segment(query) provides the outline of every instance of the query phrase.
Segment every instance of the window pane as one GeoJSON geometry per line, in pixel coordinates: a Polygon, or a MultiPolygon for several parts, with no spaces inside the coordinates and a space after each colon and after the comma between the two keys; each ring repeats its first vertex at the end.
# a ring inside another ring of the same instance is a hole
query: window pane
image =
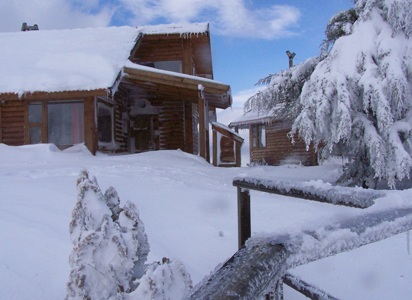
{"type": "Polygon", "coordinates": [[[83,142],[84,140],[84,109],[83,102],[69,102],[65,103],[48,103],[48,139],[49,143],[53,143],[56,145],[71,145],[83,142]]]}
{"type": "Polygon", "coordinates": [[[164,70],[176,72],[181,73],[182,71],[182,61],[178,60],[179,61],[159,61],[154,63],[155,67],[155,68],[164,70]]]}
{"type": "Polygon", "coordinates": [[[112,108],[109,107],[101,103],[99,103],[98,110],[98,141],[101,142],[112,142],[112,108]]]}
{"type": "Polygon", "coordinates": [[[28,105],[28,122],[31,123],[41,123],[42,121],[42,107],[41,103],[32,103],[28,105]]]}
{"type": "Polygon", "coordinates": [[[259,141],[259,147],[266,147],[266,140],[265,129],[265,125],[260,125],[259,128],[259,133],[258,131],[259,135],[258,139],[259,141]]]}
{"type": "Polygon", "coordinates": [[[252,145],[253,147],[257,147],[257,127],[256,125],[252,125],[252,145]]]}
{"type": "Polygon", "coordinates": [[[41,142],[41,127],[39,126],[31,126],[30,128],[29,126],[30,138],[30,144],[36,144],[41,142]]]}

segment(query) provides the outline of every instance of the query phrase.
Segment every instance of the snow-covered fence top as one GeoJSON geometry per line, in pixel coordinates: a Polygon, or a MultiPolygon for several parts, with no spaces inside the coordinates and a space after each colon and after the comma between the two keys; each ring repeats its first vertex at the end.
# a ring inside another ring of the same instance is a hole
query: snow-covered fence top
{"type": "Polygon", "coordinates": [[[381,211],[375,211],[346,219],[334,224],[330,224],[311,230],[307,230],[294,234],[265,234],[255,235],[247,241],[245,246],[237,252],[220,268],[197,285],[191,295],[186,299],[255,299],[260,295],[264,295],[272,289],[274,285],[285,276],[287,270],[314,261],[354,249],[392,236],[412,229],[412,206],[402,208],[392,208],[381,211]]]}
{"type": "Polygon", "coordinates": [[[343,223],[332,226],[326,226],[314,231],[305,231],[293,236],[276,235],[256,236],[252,238],[246,243],[246,247],[241,249],[218,270],[200,283],[187,299],[253,299],[265,292],[273,283],[278,281],[285,274],[286,270],[313,261],[346,251],[352,250],[361,246],[387,238],[393,235],[412,229],[412,207],[399,210],[395,209],[350,219],[343,223]]]}
{"type": "Polygon", "coordinates": [[[233,181],[233,185],[238,187],[282,195],[306,199],[338,205],[342,205],[360,208],[367,208],[374,204],[375,199],[385,196],[385,192],[373,190],[368,190],[361,188],[353,188],[334,186],[329,183],[326,183],[320,180],[314,180],[306,182],[297,182],[248,177],[236,177],[233,181]]]}

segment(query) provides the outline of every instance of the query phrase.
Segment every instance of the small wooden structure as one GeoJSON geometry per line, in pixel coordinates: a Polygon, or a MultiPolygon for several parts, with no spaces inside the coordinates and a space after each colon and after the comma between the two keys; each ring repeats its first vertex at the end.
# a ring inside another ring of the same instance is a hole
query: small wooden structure
{"type": "Polygon", "coordinates": [[[212,122],[213,140],[213,162],[214,166],[223,167],[241,167],[241,147],[243,143],[244,139],[235,132],[226,126],[222,124],[217,122],[212,122]]]}
{"type": "Polygon", "coordinates": [[[277,165],[290,163],[297,164],[301,164],[307,166],[313,166],[318,164],[318,156],[312,146],[308,151],[304,142],[302,139],[296,139],[294,145],[288,135],[291,130],[293,124],[289,121],[283,120],[275,117],[270,114],[260,114],[256,112],[249,112],[230,123],[228,127],[233,128],[237,131],[240,129],[249,129],[250,153],[250,160],[251,164],[260,164],[277,165]]]}
{"type": "Polygon", "coordinates": [[[9,145],[21,145],[37,143],[53,143],[62,149],[83,142],[94,155],[98,151],[113,153],[135,153],[165,149],[180,149],[186,152],[200,155],[209,161],[209,116],[216,116],[216,108],[226,109],[232,102],[230,86],[213,80],[209,25],[204,23],[182,25],[162,25],[138,27],[117,27],[51,31],[36,31],[0,34],[0,43],[9,46],[0,48],[0,77],[11,78],[9,83],[0,81],[0,142],[9,145]],[[7,69],[11,64],[17,67],[7,69]]]}

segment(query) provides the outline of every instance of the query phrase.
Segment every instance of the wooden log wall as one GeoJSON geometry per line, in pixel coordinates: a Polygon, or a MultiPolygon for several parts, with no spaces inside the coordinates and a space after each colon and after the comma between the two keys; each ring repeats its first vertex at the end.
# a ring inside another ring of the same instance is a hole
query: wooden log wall
{"type": "Polygon", "coordinates": [[[193,154],[198,154],[199,152],[199,137],[198,126],[199,118],[198,105],[193,103],[192,106],[192,115],[193,119],[192,123],[193,143],[193,154]]]}
{"type": "Polygon", "coordinates": [[[25,124],[26,106],[23,101],[16,100],[18,101],[7,101],[3,102],[0,106],[0,142],[13,146],[25,145],[25,124]]]}
{"type": "Polygon", "coordinates": [[[126,91],[119,89],[116,93],[114,97],[114,140],[116,144],[117,144],[119,148],[115,150],[116,153],[127,152],[129,151],[129,121],[125,125],[128,131],[124,132],[123,129],[123,113],[129,113],[128,96],[126,91]]]}
{"type": "Polygon", "coordinates": [[[235,163],[235,157],[234,140],[224,136],[221,136],[220,143],[220,161],[224,163],[235,163]]]}
{"type": "Polygon", "coordinates": [[[185,116],[185,109],[183,101],[169,101],[165,100],[162,104],[160,109],[159,120],[159,137],[160,149],[170,149],[168,150],[180,149],[184,150],[185,146],[185,130],[184,126],[185,116]]]}
{"type": "Polygon", "coordinates": [[[97,140],[97,128],[95,120],[95,97],[88,97],[84,99],[84,141],[86,146],[93,155],[95,155],[97,150],[98,141],[97,140]]]}
{"type": "Polygon", "coordinates": [[[287,136],[291,129],[290,124],[286,124],[279,121],[265,126],[266,130],[266,147],[262,148],[255,147],[251,147],[251,162],[261,162],[262,158],[270,165],[278,165],[283,161],[287,159],[295,159],[300,161],[304,165],[308,166],[317,165],[317,154],[311,147],[309,151],[306,151],[306,146],[303,140],[297,139],[294,144],[291,143],[291,139],[287,136]]]}
{"type": "Polygon", "coordinates": [[[147,62],[163,61],[178,60],[182,60],[183,56],[183,39],[178,35],[171,35],[167,37],[162,36],[150,35],[145,35],[135,55],[132,59],[133,62],[141,64],[147,62]]]}

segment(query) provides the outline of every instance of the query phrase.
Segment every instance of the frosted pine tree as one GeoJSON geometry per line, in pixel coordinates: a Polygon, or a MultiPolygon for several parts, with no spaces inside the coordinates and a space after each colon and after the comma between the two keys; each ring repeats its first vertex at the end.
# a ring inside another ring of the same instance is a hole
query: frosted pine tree
{"type": "MultiPolygon", "coordinates": [[[[299,81],[302,86],[300,96],[285,100],[296,104],[290,109],[292,117],[297,116],[293,125],[292,134],[298,134],[308,144],[322,145],[322,155],[325,159],[332,154],[340,154],[348,158],[350,162],[340,180],[341,184],[360,185],[374,188],[379,178],[393,188],[396,182],[410,177],[412,162],[412,44],[410,37],[412,30],[412,2],[408,0],[356,0],[354,9],[338,13],[329,21],[319,61],[310,75],[299,81]]],[[[278,94],[270,84],[266,93],[278,94]]],[[[279,76],[272,77],[272,82],[279,76]]]]}
{"type": "Polygon", "coordinates": [[[74,247],[69,260],[71,271],[69,281],[67,285],[67,299],[121,299],[125,293],[130,292],[133,287],[132,281],[142,275],[143,265],[147,257],[149,246],[142,222],[134,205],[128,202],[123,209],[118,208],[120,202],[116,191],[109,187],[104,196],[95,178],[89,179],[87,171],[83,170],[77,180],[78,200],[72,214],[72,220],[70,224],[70,236],[74,247]]]}

